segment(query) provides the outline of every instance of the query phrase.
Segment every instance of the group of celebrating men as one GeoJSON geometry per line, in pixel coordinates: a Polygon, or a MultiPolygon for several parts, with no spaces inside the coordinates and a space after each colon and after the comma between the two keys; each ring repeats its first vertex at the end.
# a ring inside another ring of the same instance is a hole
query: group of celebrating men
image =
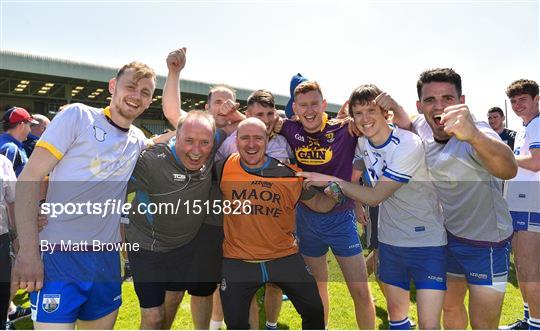
{"type": "Polygon", "coordinates": [[[329,308],[327,251],[331,247],[353,300],[358,328],[375,329],[375,309],[367,280],[368,275],[356,223],[366,221],[364,206],[378,207],[378,251],[377,276],[386,299],[390,329],[410,329],[409,310],[410,282],[414,282],[420,329],[440,329],[442,311],[444,328],[494,329],[498,327],[510,265],[511,243],[522,295],[527,308],[525,327],[540,330],[540,253],[540,193],[540,132],[538,84],[530,80],[516,80],[506,91],[516,114],[523,120],[524,128],[516,134],[514,153],[485,122],[476,121],[466,105],[459,74],[448,68],[427,70],[420,75],[417,85],[419,114],[411,117],[392,97],[371,83],[356,87],[341,111],[344,119],[329,119],[320,85],[297,75],[290,84],[294,119],[278,119],[272,94],[264,89],[250,94],[245,115],[239,112],[234,90],[222,84],[211,89],[204,112],[180,110],[180,74],[186,63],[186,48],[171,52],[167,57],[168,75],[163,94],[163,113],[176,130],[173,138],[165,135],[149,140],[131,123],[151,104],[156,82],[154,70],[137,61],[124,66],[110,82],[111,104],[103,110],[80,104],[67,105],[51,122],[17,180],[15,212],[19,249],[12,273],[13,282],[30,293],[35,329],[112,329],[121,303],[121,281],[118,251],[91,246],[90,242],[139,244],[140,248],[128,251],[135,290],[140,303],[142,329],[170,329],[185,291],[191,294],[191,311],[195,329],[209,329],[221,309],[228,329],[259,328],[253,312],[254,295],[261,286],[266,286],[267,328],[275,328],[283,291],[300,315],[304,329],[327,329],[329,308]],[[49,176],[46,203],[76,204],[124,201],[127,193],[136,192],[127,222],[121,214],[57,214],[38,234],[40,187],[44,177],[49,176]],[[142,213],[149,204],[176,205],[174,212],[142,213]],[[50,249],[40,252],[40,242],[46,241],[50,249]],[[469,313],[463,303],[469,289],[469,313]]]}

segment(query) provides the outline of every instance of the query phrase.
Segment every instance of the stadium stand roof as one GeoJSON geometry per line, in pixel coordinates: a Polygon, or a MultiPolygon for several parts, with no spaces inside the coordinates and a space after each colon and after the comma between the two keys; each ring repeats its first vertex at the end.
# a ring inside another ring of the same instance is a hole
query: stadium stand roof
{"type": "MultiPolygon", "coordinates": [[[[69,103],[80,102],[99,107],[103,107],[109,103],[108,81],[115,76],[118,68],[108,67],[94,64],[17,52],[8,50],[0,50],[0,110],[4,110],[9,105],[15,105],[27,108],[32,113],[39,113],[51,116],[55,114],[60,106],[69,103]]],[[[182,108],[187,111],[194,109],[203,109],[209,89],[213,83],[182,79],[182,108]]],[[[150,110],[145,112],[141,117],[141,121],[146,123],[145,127],[156,129],[164,126],[164,118],[161,111],[161,96],[166,77],[158,74],[157,81],[157,87],[150,110]]],[[[236,91],[238,100],[243,108],[246,104],[246,99],[253,90],[242,88],[233,87],[236,91]]],[[[275,94],[276,108],[284,109],[288,101],[288,96],[275,94]]],[[[328,104],[328,112],[335,113],[339,110],[339,106],[335,104],[328,104]]],[[[283,82],[288,85],[288,78],[283,82]]]]}

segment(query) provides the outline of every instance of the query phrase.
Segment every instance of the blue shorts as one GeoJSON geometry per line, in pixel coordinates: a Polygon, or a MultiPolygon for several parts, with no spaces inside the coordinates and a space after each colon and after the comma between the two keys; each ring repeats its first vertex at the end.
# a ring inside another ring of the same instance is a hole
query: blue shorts
{"type": "Polygon", "coordinates": [[[515,232],[522,231],[528,231],[540,233],[540,213],[530,212],[526,212],[510,211],[513,223],[513,228],[515,232]]]}
{"type": "Polygon", "coordinates": [[[119,251],[111,252],[55,252],[51,254],[44,252],[43,257],[45,279],[43,288],[38,292],[30,293],[32,316],[33,321],[48,323],[72,323],[78,320],[95,320],[107,315],[119,308],[121,304],[121,276],[119,251]]]}
{"type": "Polygon", "coordinates": [[[465,277],[469,284],[489,286],[500,292],[504,292],[506,286],[509,270],[511,245],[509,241],[502,247],[489,247],[475,246],[455,240],[449,236],[447,248],[447,274],[459,277],[465,277]]]}
{"type": "Polygon", "coordinates": [[[378,265],[379,279],[383,282],[387,284],[396,286],[408,291],[410,290],[410,284],[411,280],[414,282],[416,289],[446,290],[446,261],[445,246],[427,247],[401,247],[389,245],[379,242],[379,250],[378,265]]]}
{"type": "Polygon", "coordinates": [[[357,230],[357,225],[354,211],[350,210],[325,214],[315,212],[300,204],[296,207],[297,233],[297,237],[301,254],[311,257],[320,257],[327,253],[329,246],[335,256],[346,257],[352,256],[362,253],[362,248],[357,230]]]}

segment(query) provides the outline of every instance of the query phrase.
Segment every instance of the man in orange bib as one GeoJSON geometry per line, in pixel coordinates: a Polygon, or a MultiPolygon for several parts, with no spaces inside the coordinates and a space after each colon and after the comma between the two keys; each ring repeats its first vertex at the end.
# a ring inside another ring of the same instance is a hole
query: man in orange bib
{"type": "Polygon", "coordinates": [[[224,202],[224,231],[222,280],[220,289],[226,323],[229,329],[249,329],[248,315],[251,298],[261,286],[268,282],[277,284],[288,296],[301,316],[303,329],[324,329],[323,307],[314,278],[310,273],[298,251],[297,243],[294,235],[295,225],[295,207],[300,200],[318,212],[324,213],[332,209],[335,203],[316,189],[303,190],[301,179],[295,177],[296,167],[286,165],[264,154],[268,141],[265,124],[257,118],[249,118],[239,123],[237,138],[238,153],[234,153],[227,159],[217,164],[216,168],[224,202]]]}

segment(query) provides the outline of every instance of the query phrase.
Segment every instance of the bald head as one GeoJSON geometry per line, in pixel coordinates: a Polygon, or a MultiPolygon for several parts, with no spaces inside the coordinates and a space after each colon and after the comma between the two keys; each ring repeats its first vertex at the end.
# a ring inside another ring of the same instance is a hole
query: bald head
{"type": "Polygon", "coordinates": [[[31,127],[31,134],[36,135],[34,136],[40,137],[46,129],[49,124],[50,124],[50,120],[45,116],[41,114],[36,114],[32,115],[33,119],[37,121],[39,123],[37,124],[33,124],[31,127]]]}
{"type": "Polygon", "coordinates": [[[266,135],[266,126],[264,122],[259,119],[255,117],[250,117],[240,122],[237,129],[239,134],[240,133],[241,129],[247,127],[253,127],[260,128],[266,135]]]}
{"type": "Polygon", "coordinates": [[[237,141],[237,147],[242,163],[249,168],[254,169],[262,167],[264,165],[266,158],[266,148],[268,141],[268,137],[266,133],[266,125],[259,118],[251,117],[244,120],[238,125],[236,143],[237,141]]]}

